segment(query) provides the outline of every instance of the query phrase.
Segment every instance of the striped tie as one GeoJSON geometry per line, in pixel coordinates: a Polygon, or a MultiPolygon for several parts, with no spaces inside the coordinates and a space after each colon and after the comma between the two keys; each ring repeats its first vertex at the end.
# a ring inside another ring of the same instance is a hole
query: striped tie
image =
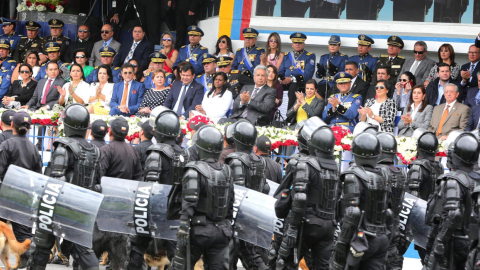
{"type": "Polygon", "coordinates": [[[126,63],[131,59],[133,58],[133,54],[135,49],[138,44],[138,42],[134,42],[132,45],[132,46],[127,57],[128,58],[126,58],[124,63],[126,63]]]}

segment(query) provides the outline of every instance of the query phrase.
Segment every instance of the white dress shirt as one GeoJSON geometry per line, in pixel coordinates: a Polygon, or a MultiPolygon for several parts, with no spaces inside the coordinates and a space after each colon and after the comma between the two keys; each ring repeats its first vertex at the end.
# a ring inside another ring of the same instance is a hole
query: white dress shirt
{"type": "MultiPolygon", "coordinates": [[[[187,85],[183,85],[182,83],[182,87],[180,93],[179,93],[177,101],[173,109],[174,112],[177,112],[178,108],[179,104],[180,106],[180,101],[183,93],[184,91],[188,91],[188,90],[190,86],[193,81],[189,84],[187,85]]],[[[185,108],[183,108],[183,104],[181,104],[182,108],[182,110],[181,114],[184,114],[185,112],[185,108]]],[[[185,100],[187,92],[185,95],[184,100],[185,100]]]]}
{"type": "Polygon", "coordinates": [[[443,116],[443,114],[447,108],[447,106],[449,106],[448,111],[449,113],[450,111],[456,102],[456,100],[455,100],[451,103],[446,103],[446,104],[442,113],[443,116]]]}
{"type": "MultiPolygon", "coordinates": [[[[101,92],[101,94],[105,95],[105,101],[101,99],[99,100],[95,100],[92,102],[90,102],[90,104],[94,104],[98,102],[99,101],[102,107],[103,106],[105,110],[110,110],[110,103],[112,96],[114,83],[105,83],[101,92]]],[[[95,97],[96,95],[97,90],[100,84],[95,82],[90,85],[89,92],[89,98],[91,97],[95,97]]],[[[84,102],[88,103],[89,99],[84,102]]]]}
{"type": "Polygon", "coordinates": [[[217,94],[214,98],[212,93],[208,98],[208,92],[205,93],[202,103],[202,107],[206,114],[215,124],[218,120],[222,118],[226,118],[226,114],[230,109],[233,102],[232,93],[228,90],[221,96],[217,94]]]}
{"type": "MultiPolygon", "coordinates": [[[[88,104],[90,89],[90,85],[84,81],[82,80],[77,86],[75,90],[73,92],[83,100],[83,104],[88,104]]],[[[73,82],[71,81],[67,83],[61,88],[66,91],[65,100],[65,102],[67,102],[70,95],[69,90],[70,86],[73,82]]],[[[73,99],[73,103],[79,103],[74,99],[73,99]]]]}

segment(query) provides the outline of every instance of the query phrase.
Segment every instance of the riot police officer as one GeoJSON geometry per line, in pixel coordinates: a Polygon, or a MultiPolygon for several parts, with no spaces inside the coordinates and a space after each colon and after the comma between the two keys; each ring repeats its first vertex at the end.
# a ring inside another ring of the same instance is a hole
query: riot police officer
{"type": "MultiPolygon", "coordinates": [[[[99,52],[100,54],[100,60],[104,66],[105,65],[111,68],[114,83],[117,83],[123,80],[121,73],[120,67],[113,67],[113,61],[116,54],[116,52],[113,48],[105,46],[105,47],[100,48],[99,52]]],[[[86,77],[85,81],[88,83],[96,82],[98,79],[98,75],[97,77],[99,67],[95,67],[95,69],[86,77]]]]}
{"type": "Polygon", "coordinates": [[[47,78],[47,72],[46,74],[47,67],[49,62],[56,62],[60,71],[64,74],[60,74],[63,79],[66,76],[70,77],[69,76],[69,64],[67,63],[63,63],[60,59],[61,54],[60,49],[61,44],[54,42],[49,42],[45,44],[44,52],[48,54],[48,61],[42,65],[40,69],[35,78],[36,82],[44,78],[47,78]],[[68,74],[65,73],[67,72],[68,74]]]}
{"type": "Polygon", "coordinates": [[[260,64],[260,56],[265,53],[264,49],[256,46],[257,37],[259,33],[256,29],[252,28],[245,28],[241,31],[244,38],[244,47],[237,50],[232,64],[232,69],[241,71],[239,72],[247,71],[252,75],[256,66],[260,64]]]}
{"type": "MultiPolygon", "coordinates": [[[[302,131],[308,139],[310,147],[315,153],[299,159],[294,174],[292,188],[289,195],[293,200],[287,218],[287,229],[284,233],[282,243],[278,252],[279,256],[277,263],[277,269],[283,269],[285,265],[283,259],[294,253],[296,248],[300,249],[298,259],[302,258],[305,253],[311,252],[313,269],[327,269],[333,245],[335,227],[336,203],[340,193],[340,184],[337,165],[333,154],[335,143],[333,132],[325,123],[315,130],[308,127],[310,121],[322,121],[318,118],[310,118],[302,131]]],[[[287,269],[297,269],[299,265],[293,265],[287,269]]]]}
{"type": "Polygon", "coordinates": [[[17,47],[13,55],[13,59],[18,63],[23,63],[25,57],[28,50],[32,50],[38,53],[42,53],[43,38],[38,36],[39,30],[42,26],[40,24],[34,21],[28,21],[24,24],[26,24],[27,36],[23,36],[18,43],[17,47]]]}
{"type": "MultiPolygon", "coordinates": [[[[54,143],[55,150],[53,152],[51,161],[46,169],[45,174],[51,177],[91,190],[99,190],[100,178],[100,150],[95,146],[90,144],[84,139],[86,135],[89,125],[90,117],[88,110],[82,105],[78,104],[71,104],[64,110],[63,117],[64,131],[66,138],[57,139],[54,143]]],[[[51,249],[55,243],[55,236],[41,229],[37,229],[34,236],[35,249],[32,255],[30,265],[32,270],[44,270],[49,260],[51,249]]],[[[99,263],[97,258],[92,249],[70,242],[64,241],[62,244],[62,251],[67,254],[71,253],[75,261],[78,262],[82,269],[99,269],[99,263]]]]}
{"type": "Polygon", "coordinates": [[[359,54],[350,57],[347,61],[353,61],[357,63],[359,68],[359,72],[358,76],[368,83],[370,83],[374,74],[373,75],[373,71],[376,70],[378,58],[369,54],[371,49],[371,45],[375,43],[371,37],[362,34],[358,36],[358,47],[357,49],[359,54]]]}
{"type": "MultiPolygon", "coordinates": [[[[71,42],[70,38],[67,37],[62,34],[63,30],[64,22],[60,20],[56,19],[52,19],[48,21],[49,28],[50,26],[50,31],[51,35],[43,38],[44,42],[43,44],[45,45],[50,42],[54,42],[58,43],[60,48],[59,47],[60,55],[63,62],[66,55],[66,52],[71,42]]],[[[40,62],[45,62],[46,58],[41,56],[40,56],[42,61],[40,62]]],[[[48,51],[44,51],[44,53],[48,53],[48,51]]],[[[41,47],[46,48],[46,45],[41,47]]]]}
{"type": "Polygon", "coordinates": [[[180,225],[177,235],[177,247],[173,264],[173,269],[177,270],[184,269],[193,269],[193,265],[203,256],[204,263],[208,269],[217,270],[229,270],[229,253],[228,244],[233,233],[231,225],[233,214],[234,191],[232,177],[232,172],[229,166],[218,163],[219,156],[223,149],[223,134],[212,126],[204,126],[196,132],[195,140],[200,160],[188,163],[182,181],[182,195],[180,215],[180,225]],[[190,245],[190,258],[191,268],[187,268],[187,246],[190,245]]]}
{"type": "Polygon", "coordinates": [[[480,234],[478,230],[479,229],[478,224],[480,221],[479,217],[480,213],[480,196],[478,196],[480,192],[480,186],[477,186],[472,193],[472,201],[474,209],[477,219],[477,231],[475,231],[471,232],[471,235],[476,235],[476,239],[472,241],[471,248],[472,248],[468,257],[466,264],[466,270],[476,270],[480,264],[480,258],[479,254],[480,250],[480,242],[478,237],[480,234]]]}
{"type": "Polygon", "coordinates": [[[321,79],[318,84],[318,87],[321,92],[325,88],[325,84],[328,82],[329,86],[332,87],[335,85],[334,76],[339,72],[345,72],[345,65],[348,60],[348,55],[341,53],[340,54],[341,40],[340,36],[332,35],[328,42],[328,48],[330,52],[329,54],[325,54],[321,56],[319,61],[317,64],[317,68],[316,77],[321,79]]]}
{"type": "Polygon", "coordinates": [[[338,236],[330,264],[330,269],[343,269],[347,268],[372,269],[384,269],[389,241],[387,234],[386,220],[387,216],[387,198],[389,191],[387,182],[380,168],[376,168],[382,149],[379,141],[376,136],[368,133],[361,133],[355,137],[352,143],[352,151],[354,162],[346,171],[342,172],[340,178],[343,183],[343,202],[346,207],[341,227],[341,232],[338,236]]]}
{"type": "Polygon", "coordinates": [[[292,43],[293,52],[286,52],[278,73],[284,77],[280,82],[288,88],[288,95],[289,99],[288,104],[288,108],[290,108],[295,104],[296,100],[295,92],[299,91],[304,92],[305,90],[305,82],[311,79],[314,74],[316,57],[314,53],[305,50],[305,41],[307,37],[304,33],[297,32],[290,35],[292,43]]]}
{"type": "Polygon", "coordinates": [[[3,69],[13,72],[13,71],[18,63],[10,57],[9,56],[10,49],[11,47],[9,42],[8,39],[6,39],[0,38],[0,67],[3,69]]]}
{"type": "Polygon", "coordinates": [[[471,195],[475,187],[480,184],[480,174],[473,171],[474,164],[477,163],[480,150],[478,141],[473,134],[458,131],[450,133],[446,143],[447,150],[447,167],[452,171],[442,175],[437,180],[438,186],[433,196],[428,203],[428,210],[425,217],[427,222],[431,227],[426,248],[427,254],[425,264],[428,270],[453,268],[460,269],[464,269],[468,253],[469,243],[468,233],[471,220],[472,208],[471,195]]]}
{"type": "MultiPolygon", "coordinates": [[[[269,193],[269,187],[265,177],[266,163],[263,158],[252,153],[253,147],[255,144],[257,136],[257,131],[254,125],[244,119],[233,124],[233,139],[237,152],[231,154],[226,158],[225,163],[229,165],[232,170],[234,184],[246,187],[253,190],[267,194],[269,193]]],[[[264,270],[268,268],[263,260],[261,256],[262,250],[246,242],[240,241],[235,245],[235,249],[238,250],[239,256],[242,262],[249,269],[255,269],[264,270]]],[[[236,258],[230,258],[230,262],[235,264],[236,258]]]]}
{"type": "Polygon", "coordinates": [[[381,144],[382,150],[378,163],[378,167],[384,172],[387,178],[387,182],[390,188],[389,205],[390,210],[393,212],[393,216],[389,217],[389,222],[391,237],[390,246],[389,244],[387,261],[388,259],[387,269],[402,269],[403,256],[399,254],[397,247],[401,238],[399,229],[400,225],[399,215],[402,209],[402,203],[404,198],[405,188],[407,176],[405,170],[395,166],[395,162],[397,150],[397,143],[395,137],[389,133],[381,132],[376,135],[381,144]]]}
{"type": "Polygon", "coordinates": [[[231,70],[231,64],[234,58],[223,56],[221,56],[216,59],[218,71],[223,72],[227,74],[228,82],[227,89],[232,92],[232,96],[233,100],[240,94],[241,90],[244,85],[253,85],[254,82],[249,72],[242,72],[238,70],[231,70]]]}

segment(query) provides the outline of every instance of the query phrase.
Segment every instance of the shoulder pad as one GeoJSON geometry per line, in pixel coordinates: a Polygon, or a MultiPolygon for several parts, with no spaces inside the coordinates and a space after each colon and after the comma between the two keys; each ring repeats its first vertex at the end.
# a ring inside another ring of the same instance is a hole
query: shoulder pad
{"type": "Polygon", "coordinates": [[[342,56],[342,57],[346,55],[343,53],[341,53],[340,56],[342,56]]]}
{"type": "Polygon", "coordinates": [[[405,57],[401,56],[396,56],[400,59],[405,59],[405,57]]]}
{"type": "Polygon", "coordinates": [[[98,66],[97,66],[93,69],[98,69],[98,66]]]}
{"type": "Polygon", "coordinates": [[[285,52],[285,55],[288,55],[289,53],[290,52],[285,52]]]}
{"type": "Polygon", "coordinates": [[[237,51],[241,51],[242,49],[243,48],[239,48],[238,50],[237,48],[237,51]]]}
{"type": "Polygon", "coordinates": [[[208,165],[203,161],[194,161],[187,163],[185,167],[185,171],[188,168],[192,168],[196,170],[201,174],[207,178],[210,178],[210,172],[208,168],[208,165]]]}
{"type": "Polygon", "coordinates": [[[309,52],[305,55],[309,56],[313,54],[313,52],[309,52]]]}
{"type": "Polygon", "coordinates": [[[9,60],[8,63],[13,63],[17,61],[14,60],[9,60]]]}
{"type": "Polygon", "coordinates": [[[370,178],[365,171],[364,168],[356,165],[352,165],[345,171],[340,174],[342,175],[349,174],[353,174],[357,176],[360,179],[370,179],[370,178]]]}
{"type": "Polygon", "coordinates": [[[81,153],[81,146],[77,141],[70,138],[60,138],[54,142],[54,146],[56,147],[59,145],[57,144],[62,144],[68,146],[72,151],[74,155],[78,157],[81,153]]]}
{"type": "Polygon", "coordinates": [[[264,48],[258,47],[255,48],[258,50],[262,50],[264,48]]]}
{"type": "Polygon", "coordinates": [[[46,65],[46,63],[44,63],[43,62],[42,67],[46,65]]]}
{"type": "Polygon", "coordinates": [[[379,58],[377,56],[373,55],[371,56],[374,58],[379,58]]]}
{"type": "Polygon", "coordinates": [[[209,48],[203,47],[200,48],[203,50],[207,49],[209,48]]]}
{"type": "Polygon", "coordinates": [[[204,75],[198,75],[197,78],[200,78],[204,75]]]}
{"type": "Polygon", "coordinates": [[[305,157],[300,158],[299,162],[303,162],[307,163],[312,166],[312,167],[318,171],[322,170],[318,162],[315,158],[312,158],[308,156],[307,156],[305,157]]]}
{"type": "Polygon", "coordinates": [[[26,36],[22,36],[21,39],[26,39],[27,37],[26,36]]]}
{"type": "MultiPolygon", "coordinates": [[[[382,58],[386,58],[390,56],[387,55],[381,55],[382,58]]],[[[372,54],[372,56],[373,56],[373,55],[372,54]]]]}
{"type": "Polygon", "coordinates": [[[351,97],[355,98],[361,95],[358,94],[355,94],[351,97]]]}
{"type": "Polygon", "coordinates": [[[225,160],[225,164],[227,164],[229,162],[233,159],[237,159],[242,161],[242,163],[244,163],[246,157],[248,160],[248,154],[240,152],[235,152],[230,154],[229,154],[225,160]]]}
{"type": "Polygon", "coordinates": [[[478,172],[474,171],[473,171],[469,173],[468,176],[477,181],[479,181],[480,179],[480,174],[478,172]]]}
{"type": "Polygon", "coordinates": [[[456,171],[451,171],[451,172],[444,175],[444,179],[446,180],[450,179],[454,179],[456,180],[465,187],[468,188],[470,188],[470,180],[468,176],[465,172],[458,170],[454,170],[456,171]]]}
{"type": "Polygon", "coordinates": [[[239,73],[239,70],[231,70],[230,73],[235,74],[239,73]]]}
{"type": "Polygon", "coordinates": [[[180,48],[184,48],[188,45],[184,45],[180,48]]]}
{"type": "Polygon", "coordinates": [[[171,159],[175,159],[175,155],[174,151],[170,145],[159,143],[156,144],[151,146],[150,146],[147,151],[147,154],[152,151],[156,151],[161,152],[171,159]]]}
{"type": "Polygon", "coordinates": [[[121,68],[119,67],[115,67],[114,70],[119,70],[121,68]]]}

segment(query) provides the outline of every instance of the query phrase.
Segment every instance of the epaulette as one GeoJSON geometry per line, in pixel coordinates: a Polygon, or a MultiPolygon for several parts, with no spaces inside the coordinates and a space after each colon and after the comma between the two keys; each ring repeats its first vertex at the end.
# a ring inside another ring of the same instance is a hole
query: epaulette
{"type": "Polygon", "coordinates": [[[21,39],[27,38],[29,37],[22,36],[21,39]]]}
{"type": "Polygon", "coordinates": [[[68,66],[70,64],[68,63],[64,63],[60,66],[68,66]]]}
{"type": "MultiPolygon", "coordinates": [[[[389,55],[381,55],[381,57],[389,57],[389,55]]],[[[373,56],[373,55],[372,54],[372,56],[373,56]]]]}
{"type": "Polygon", "coordinates": [[[184,45],[180,48],[184,48],[188,45],[184,45]]]}
{"type": "Polygon", "coordinates": [[[231,70],[230,73],[235,74],[239,73],[239,70],[231,70]]]}
{"type": "Polygon", "coordinates": [[[17,61],[13,60],[8,60],[8,63],[15,63],[17,61]]]}
{"type": "Polygon", "coordinates": [[[204,47],[199,48],[203,50],[207,49],[209,48],[204,47]]]}
{"type": "Polygon", "coordinates": [[[239,48],[238,50],[237,48],[237,51],[241,51],[242,49],[243,48],[239,48]]]}
{"type": "Polygon", "coordinates": [[[305,55],[309,56],[313,54],[313,52],[309,52],[305,55]]]}
{"type": "Polygon", "coordinates": [[[167,71],[166,76],[168,76],[172,75],[172,73],[168,73],[167,71]]]}
{"type": "Polygon", "coordinates": [[[93,69],[98,69],[98,66],[97,66],[93,69]]]}
{"type": "Polygon", "coordinates": [[[355,94],[351,97],[355,98],[361,95],[358,94],[355,94]]]}
{"type": "Polygon", "coordinates": [[[42,67],[45,66],[46,63],[44,63],[43,62],[42,67]]]}
{"type": "Polygon", "coordinates": [[[119,67],[115,67],[114,70],[119,70],[121,68],[119,67]]]}
{"type": "Polygon", "coordinates": [[[374,55],[370,55],[374,58],[378,58],[378,57],[374,55]]]}
{"type": "Polygon", "coordinates": [[[258,50],[262,50],[264,48],[258,47],[255,48],[258,50]]]}
{"type": "Polygon", "coordinates": [[[197,78],[201,78],[202,76],[203,75],[198,75],[197,78]]]}
{"type": "Polygon", "coordinates": [[[342,56],[342,57],[346,55],[343,53],[341,53],[340,56],[342,56]]]}
{"type": "Polygon", "coordinates": [[[150,72],[149,72],[144,75],[147,76],[148,76],[152,73],[150,72]]]}
{"type": "Polygon", "coordinates": [[[329,97],[335,97],[336,94],[333,94],[329,97]]]}
{"type": "Polygon", "coordinates": [[[285,55],[288,55],[289,53],[290,52],[285,52],[285,55]]]}
{"type": "Polygon", "coordinates": [[[405,59],[405,57],[401,56],[396,56],[400,59],[405,59]]]}

